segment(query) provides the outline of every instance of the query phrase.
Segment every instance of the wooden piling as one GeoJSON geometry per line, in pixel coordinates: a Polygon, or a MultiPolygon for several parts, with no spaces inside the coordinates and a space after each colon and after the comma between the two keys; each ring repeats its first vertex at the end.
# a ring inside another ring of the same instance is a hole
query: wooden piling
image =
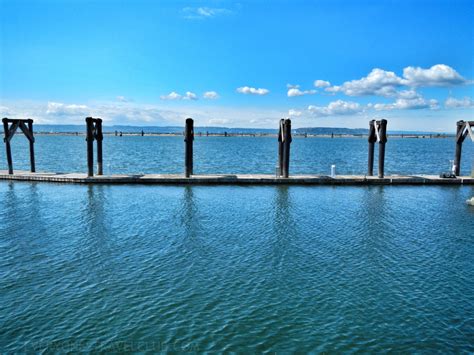
{"type": "Polygon", "coordinates": [[[278,141],[278,176],[281,176],[283,171],[283,128],[285,120],[281,118],[279,126],[278,141]]]}
{"type": "Polygon", "coordinates": [[[368,171],[367,175],[369,176],[373,176],[374,151],[375,143],[377,140],[377,138],[375,130],[375,120],[371,120],[369,123],[369,127],[368,148],[368,171]]]}
{"type": "Polygon", "coordinates": [[[11,176],[13,173],[13,166],[11,150],[9,135],[9,131],[7,118],[3,118],[4,134],[5,137],[4,140],[6,147],[6,151],[8,167],[8,172],[11,176]]]}
{"type": "Polygon", "coordinates": [[[383,179],[384,175],[384,171],[385,149],[385,145],[387,141],[387,120],[383,119],[380,122],[380,129],[379,134],[380,138],[379,143],[379,156],[378,177],[383,179]]]}
{"type": "Polygon", "coordinates": [[[99,175],[103,175],[103,165],[102,144],[103,139],[102,128],[102,122],[101,118],[96,120],[95,138],[97,141],[97,174],[99,175]]]}
{"type": "Polygon", "coordinates": [[[29,133],[30,135],[28,138],[29,142],[30,154],[30,171],[32,172],[36,172],[35,165],[34,143],[33,126],[33,121],[32,119],[28,119],[27,121],[29,133]]]}
{"type": "Polygon", "coordinates": [[[287,118],[284,122],[283,129],[283,169],[282,174],[283,178],[288,178],[289,176],[290,153],[290,145],[292,140],[291,133],[291,120],[287,118]]]}
{"type": "Polygon", "coordinates": [[[463,132],[465,125],[465,121],[461,120],[456,123],[457,124],[456,135],[456,147],[454,163],[454,174],[457,176],[461,175],[460,174],[460,169],[462,150],[462,144],[464,139],[463,136],[463,132]]]}
{"type": "Polygon", "coordinates": [[[94,176],[93,159],[93,139],[94,141],[93,132],[93,118],[91,117],[87,117],[86,120],[86,131],[87,153],[88,175],[90,177],[94,176]]]}
{"type": "Polygon", "coordinates": [[[189,118],[187,120],[186,118],[184,139],[185,143],[185,177],[190,177],[193,173],[193,144],[194,136],[193,119],[189,118]]]}

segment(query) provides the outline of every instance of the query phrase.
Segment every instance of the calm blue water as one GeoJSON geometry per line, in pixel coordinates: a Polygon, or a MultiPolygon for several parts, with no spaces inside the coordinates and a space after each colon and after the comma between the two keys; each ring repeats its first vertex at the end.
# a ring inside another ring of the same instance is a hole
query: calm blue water
{"type": "Polygon", "coordinates": [[[107,186],[95,186],[0,182],[0,351],[5,352],[115,352],[132,351],[287,352],[439,352],[474,352],[474,209],[463,202],[474,195],[474,187],[357,187],[107,186]]]}
{"type": "MultiPolygon", "coordinates": [[[[226,174],[245,173],[261,173],[274,174],[277,160],[277,143],[274,137],[196,137],[194,152],[195,173],[207,174],[220,173],[226,174]]],[[[104,140],[104,173],[182,173],[184,164],[184,146],[183,137],[129,136],[124,137],[106,136],[104,140]]],[[[336,164],[337,172],[341,174],[367,174],[367,138],[294,138],[291,150],[291,158],[290,173],[297,174],[307,173],[329,175],[331,164],[336,164]]],[[[453,139],[408,139],[394,138],[389,140],[386,147],[386,174],[438,174],[449,169],[449,160],[454,159],[455,144],[453,139]]],[[[43,136],[36,136],[36,159],[38,171],[63,172],[87,172],[85,136],[43,136]]],[[[18,135],[13,138],[14,169],[29,169],[29,158],[27,139],[18,135]]],[[[461,167],[462,174],[470,176],[474,155],[474,144],[467,139],[463,145],[463,155],[461,167]]],[[[7,169],[4,147],[0,146],[0,169],[7,169]]],[[[374,168],[377,172],[377,159],[374,168]]]]}

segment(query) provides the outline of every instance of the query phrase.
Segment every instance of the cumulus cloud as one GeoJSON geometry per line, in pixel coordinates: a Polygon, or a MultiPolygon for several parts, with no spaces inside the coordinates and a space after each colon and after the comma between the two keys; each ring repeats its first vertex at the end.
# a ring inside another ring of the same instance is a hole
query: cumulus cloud
{"type": "Polygon", "coordinates": [[[289,97],[293,97],[307,95],[311,95],[316,93],[316,90],[305,90],[303,91],[299,89],[299,86],[295,86],[288,89],[287,96],[289,97]]]}
{"type": "Polygon", "coordinates": [[[160,98],[162,100],[168,101],[177,100],[198,100],[198,96],[195,93],[188,91],[183,95],[182,95],[174,91],[166,95],[161,95],[160,98]]]}
{"type": "Polygon", "coordinates": [[[293,109],[291,109],[288,111],[288,115],[292,117],[300,117],[302,115],[302,111],[297,110],[293,109]]]}
{"type": "Polygon", "coordinates": [[[467,84],[469,81],[464,78],[452,68],[443,64],[437,64],[428,69],[424,69],[420,67],[414,67],[410,66],[403,69],[403,77],[397,76],[394,72],[376,68],[371,71],[367,76],[357,80],[347,81],[340,85],[328,86],[324,90],[331,93],[342,93],[348,96],[375,96],[405,98],[402,96],[414,92],[413,90],[408,90],[400,92],[398,89],[403,86],[412,88],[421,87],[443,87],[467,84]]]}
{"type": "Polygon", "coordinates": [[[474,108],[474,101],[473,99],[469,97],[465,97],[462,99],[458,99],[450,97],[449,98],[448,97],[443,105],[447,108],[474,108]]]}
{"type": "Polygon", "coordinates": [[[330,102],[327,106],[316,106],[312,105],[308,106],[308,111],[314,115],[320,117],[330,116],[337,115],[348,115],[355,114],[359,113],[363,111],[363,109],[359,103],[340,100],[330,102]]]}
{"type": "Polygon", "coordinates": [[[160,98],[162,100],[178,100],[182,98],[182,96],[174,91],[166,95],[161,95],[160,98]]]}
{"type": "Polygon", "coordinates": [[[268,89],[260,88],[256,88],[247,86],[243,86],[236,89],[236,91],[239,93],[246,94],[259,95],[261,96],[265,95],[269,93],[269,91],[268,89]]]}
{"type": "Polygon", "coordinates": [[[66,116],[88,115],[90,110],[86,105],[71,104],[67,104],[54,102],[48,102],[47,107],[46,114],[51,115],[66,116]]]}
{"type": "Polygon", "coordinates": [[[218,99],[219,97],[218,93],[215,91],[208,91],[204,93],[203,96],[206,99],[212,99],[210,100],[218,99]]]}
{"type": "Polygon", "coordinates": [[[414,67],[410,66],[403,69],[403,76],[406,80],[406,85],[416,87],[448,86],[461,85],[467,83],[467,80],[460,75],[455,69],[443,64],[437,64],[428,69],[424,69],[420,67],[414,67]]]}
{"type": "Polygon", "coordinates": [[[399,78],[394,72],[386,71],[375,67],[367,76],[360,79],[346,82],[339,86],[331,86],[324,89],[329,92],[341,92],[348,96],[363,96],[372,95],[389,97],[396,95],[396,88],[403,85],[403,79],[399,78]]]}
{"type": "Polygon", "coordinates": [[[381,104],[379,103],[372,106],[378,111],[383,110],[395,110],[418,109],[427,109],[425,108],[434,109],[438,109],[438,101],[433,99],[427,100],[421,97],[415,97],[417,98],[406,99],[402,98],[398,99],[393,103],[387,104],[381,104]]]}
{"type": "Polygon", "coordinates": [[[184,100],[197,100],[198,98],[196,94],[192,92],[188,91],[183,97],[184,100]]]}
{"type": "Polygon", "coordinates": [[[232,13],[230,10],[223,8],[197,7],[186,7],[182,9],[183,17],[187,19],[207,19],[222,15],[226,15],[232,13]]]}
{"type": "Polygon", "coordinates": [[[314,86],[319,88],[323,88],[328,87],[331,85],[329,81],[321,80],[315,80],[314,82],[314,86]]]}

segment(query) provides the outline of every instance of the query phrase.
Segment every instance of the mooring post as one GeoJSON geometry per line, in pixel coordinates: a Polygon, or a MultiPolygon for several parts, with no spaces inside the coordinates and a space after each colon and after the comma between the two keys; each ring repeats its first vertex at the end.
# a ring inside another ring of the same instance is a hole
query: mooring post
{"type": "Polygon", "coordinates": [[[279,124],[278,143],[278,176],[281,176],[283,171],[283,129],[285,120],[281,119],[279,124]]]}
{"type": "Polygon", "coordinates": [[[384,169],[385,149],[385,145],[387,141],[387,120],[383,119],[380,122],[380,129],[379,134],[380,138],[379,143],[379,156],[378,177],[383,179],[384,175],[384,169]]]}
{"type": "Polygon", "coordinates": [[[190,177],[193,173],[193,144],[194,136],[193,119],[188,117],[185,122],[185,132],[184,136],[185,146],[185,177],[190,177]]]}
{"type": "Polygon", "coordinates": [[[454,174],[457,176],[461,175],[460,174],[460,169],[462,150],[462,144],[464,139],[463,136],[463,132],[465,125],[465,121],[461,120],[457,122],[456,137],[456,147],[454,163],[454,174]]]}
{"type": "Polygon", "coordinates": [[[87,151],[88,177],[92,177],[94,173],[93,162],[93,139],[94,141],[93,132],[93,118],[91,117],[87,117],[86,120],[86,131],[87,151]]]}
{"type": "Polygon", "coordinates": [[[10,175],[13,174],[13,166],[11,150],[8,123],[8,119],[3,117],[4,135],[5,136],[4,140],[6,147],[6,151],[8,167],[8,172],[10,175]]]}
{"type": "Polygon", "coordinates": [[[289,176],[290,151],[290,145],[292,140],[291,133],[291,120],[287,118],[284,122],[283,129],[283,170],[282,174],[284,178],[288,178],[289,176]]]}
{"type": "Polygon", "coordinates": [[[374,151],[375,143],[377,140],[377,138],[375,130],[375,120],[371,120],[369,123],[368,150],[368,171],[367,175],[369,176],[373,176],[374,151]]]}
{"type": "Polygon", "coordinates": [[[35,172],[35,163],[34,148],[34,144],[33,125],[33,121],[32,119],[28,119],[27,122],[29,131],[31,136],[29,137],[28,138],[29,142],[30,154],[30,170],[31,172],[35,172]]]}
{"type": "Polygon", "coordinates": [[[102,120],[97,118],[96,123],[96,132],[95,132],[97,143],[97,174],[99,175],[103,175],[103,164],[102,143],[103,138],[102,129],[102,120]]]}

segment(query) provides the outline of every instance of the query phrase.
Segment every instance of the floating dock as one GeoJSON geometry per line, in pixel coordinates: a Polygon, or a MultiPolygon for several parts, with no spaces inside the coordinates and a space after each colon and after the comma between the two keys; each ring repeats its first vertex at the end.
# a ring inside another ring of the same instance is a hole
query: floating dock
{"type": "Polygon", "coordinates": [[[258,174],[194,175],[187,177],[181,174],[141,174],[119,175],[104,175],[89,177],[85,174],[77,173],[58,173],[17,171],[13,174],[8,174],[8,171],[0,170],[0,180],[26,181],[83,184],[131,184],[184,185],[363,185],[474,185],[474,177],[441,178],[433,175],[395,175],[382,178],[359,175],[338,175],[334,177],[319,175],[294,175],[287,178],[276,177],[272,175],[258,174]]]}

